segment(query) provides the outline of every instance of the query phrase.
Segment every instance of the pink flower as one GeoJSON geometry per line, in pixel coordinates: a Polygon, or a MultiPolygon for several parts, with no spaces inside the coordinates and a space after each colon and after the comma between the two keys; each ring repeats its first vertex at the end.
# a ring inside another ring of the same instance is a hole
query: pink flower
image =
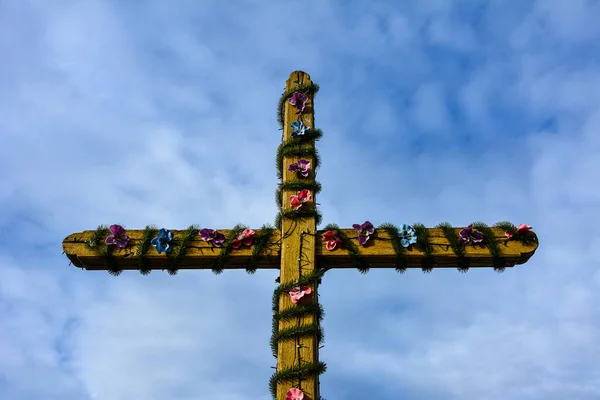
{"type": "Polygon", "coordinates": [[[335,249],[337,245],[342,243],[342,241],[339,237],[337,231],[334,230],[323,233],[323,238],[326,244],[326,248],[331,251],[335,249]]]}
{"type": "Polygon", "coordinates": [[[505,232],[505,236],[510,239],[511,238],[515,235],[526,232],[530,231],[532,228],[531,226],[524,224],[520,224],[517,229],[516,233],[514,234],[508,233],[510,232],[505,232]]]}
{"type": "Polygon", "coordinates": [[[311,191],[306,189],[301,191],[296,195],[294,195],[290,196],[290,198],[291,206],[296,210],[298,210],[302,205],[303,204],[311,200],[312,196],[311,196],[311,191]]]}
{"type": "Polygon", "coordinates": [[[236,237],[232,242],[232,247],[235,249],[239,249],[242,245],[247,246],[251,246],[253,242],[255,233],[255,231],[247,229],[246,229],[236,237]]]}
{"type": "Polygon", "coordinates": [[[290,388],[286,394],[286,400],[303,400],[304,398],[304,394],[301,389],[295,388],[290,388]]]}
{"type": "MultiPolygon", "coordinates": [[[[292,303],[296,304],[304,295],[309,295],[312,291],[312,289],[308,286],[297,286],[288,292],[291,298],[292,303]]],[[[297,279],[295,283],[298,283],[297,279]]]]}

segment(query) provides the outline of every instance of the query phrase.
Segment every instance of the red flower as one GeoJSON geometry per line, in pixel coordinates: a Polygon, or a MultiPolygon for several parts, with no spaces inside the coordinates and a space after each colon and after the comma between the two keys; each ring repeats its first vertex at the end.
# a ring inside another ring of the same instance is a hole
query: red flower
{"type": "Polygon", "coordinates": [[[255,231],[247,229],[246,229],[236,237],[232,242],[232,247],[235,249],[239,249],[242,245],[247,246],[251,246],[253,242],[255,233],[255,231]]]}
{"type": "Polygon", "coordinates": [[[342,240],[339,238],[338,233],[336,230],[332,230],[324,233],[323,238],[326,244],[326,248],[331,251],[335,249],[337,245],[342,243],[342,240]]]}
{"type": "MultiPolygon", "coordinates": [[[[307,295],[311,293],[312,289],[308,286],[297,286],[288,292],[291,298],[292,303],[296,304],[305,294],[307,295]]],[[[297,279],[295,283],[298,283],[297,279]]]]}
{"type": "Polygon", "coordinates": [[[286,394],[286,400],[303,400],[304,398],[304,394],[301,389],[295,388],[290,388],[286,394]]]}
{"type": "Polygon", "coordinates": [[[311,200],[312,196],[311,195],[311,191],[306,189],[301,191],[296,195],[294,195],[290,196],[290,202],[292,207],[296,210],[297,210],[305,203],[311,200]]]}
{"type": "Polygon", "coordinates": [[[505,236],[510,239],[511,238],[515,235],[526,232],[530,231],[532,228],[531,226],[524,224],[520,224],[517,229],[517,230],[514,235],[508,232],[505,232],[505,236]]]}

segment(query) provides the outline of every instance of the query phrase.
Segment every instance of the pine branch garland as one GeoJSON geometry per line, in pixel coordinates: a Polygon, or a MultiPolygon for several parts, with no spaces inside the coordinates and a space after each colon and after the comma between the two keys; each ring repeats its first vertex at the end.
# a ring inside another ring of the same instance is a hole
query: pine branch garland
{"type": "Polygon", "coordinates": [[[221,274],[225,265],[229,255],[233,249],[233,240],[237,238],[244,229],[248,229],[245,225],[237,224],[231,231],[229,236],[221,248],[221,250],[211,269],[214,274],[217,275],[221,274]]]}
{"type": "Polygon", "coordinates": [[[143,232],[141,241],[138,244],[136,251],[136,255],[138,259],[139,265],[139,272],[143,275],[148,275],[151,271],[148,260],[144,256],[150,248],[152,239],[157,233],[158,229],[153,226],[146,226],[143,232]]]}
{"type": "Polygon", "coordinates": [[[110,231],[106,225],[99,225],[93,233],[87,243],[88,247],[96,250],[105,243],[104,240],[110,233],[110,231]]]}
{"type": "Polygon", "coordinates": [[[276,400],[277,384],[281,382],[294,382],[309,376],[317,376],[326,372],[326,364],[322,362],[314,362],[288,368],[277,372],[271,376],[269,385],[272,398],[276,400]]]}
{"type": "Polygon", "coordinates": [[[458,270],[463,273],[468,271],[469,267],[468,259],[466,259],[465,254],[464,248],[460,244],[460,238],[451,224],[445,222],[438,225],[436,227],[442,229],[444,235],[448,241],[450,247],[458,259],[458,270]]]}
{"type": "Polygon", "coordinates": [[[194,236],[198,235],[199,231],[198,227],[194,225],[190,225],[187,229],[182,238],[176,242],[179,245],[174,245],[172,254],[169,256],[171,263],[168,269],[168,273],[171,275],[176,275],[178,270],[178,265],[181,260],[185,255],[187,251],[190,241],[194,236]]]}
{"type": "Polygon", "coordinates": [[[390,223],[385,223],[377,227],[387,233],[392,243],[393,248],[395,253],[396,253],[395,270],[400,273],[405,273],[407,264],[406,259],[406,249],[402,246],[400,236],[399,238],[400,233],[399,228],[390,223]]]}
{"type": "Polygon", "coordinates": [[[368,262],[362,257],[359,249],[349,237],[347,237],[337,224],[328,224],[323,230],[324,232],[331,231],[337,231],[338,236],[342,242],[342,246],[348,253],[354,264],[361,274],[366,274],[370,269],[368,262]]]}
{"type": "Polygon", "coordinates": [[[318,93],[319,89],[319,85],[314,83],[307,85],[300,85],[293,89],[288,91],[284,92],[278,101],[277,116],[278,123],[281,129],[283,129],[285,116],[284,112],[285,108],[285,103],[295,92],[299,92],[305,94],[312,94],[313,98],[318,93]]]}
{"type": "Polygon", "coordinates": [[[489,251],[492,258],[492,265],[495,271],[500,272],[504,271],[504,267],[505,263],[501,257],[502,253],[495,235],[489,226],[482,222],[474,222],[472,226],[483,234],[485,238],[484,242],[489,251]]]}
{"type": "Polygon", "coordinates": [[[417,235],[417,245],[421,247],[424,253],[424,257],[422,263],[422,270],[424,273],[428,273],[432,272],[434,266],[433,259],[433,247],[429,240],[429,232],[427,228],[421,223],[415,223],[413,226],[417,235]]]}
{"type": "Polygon", "coordinates": [[[269,243],[274,231],[273,227],[269,225],[263,225],[260,229],[257,239],[253,242],[252,253],[249,263],[246,267],[247,273],[252,274],[256,273],[257,267],[256,267],[260,262],[263,257],[264,250],[268,247],[269,243]]]}

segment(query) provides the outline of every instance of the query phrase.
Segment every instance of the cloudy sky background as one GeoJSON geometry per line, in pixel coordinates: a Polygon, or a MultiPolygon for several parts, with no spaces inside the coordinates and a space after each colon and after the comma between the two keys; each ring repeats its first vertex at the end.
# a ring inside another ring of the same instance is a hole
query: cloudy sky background
{"type": "Polygon", "coordinates": [[[366,277],[354,270],[328,271],[320,290],[325,312],[325,348],[320,352],[329,369],[322,379],[322,395],[329,400],[600,399],[600,277],[598,220],[600,213],[600,51],[600,2],[592,0],[486,1],[259,1],[204,2],[41,1],[7,0],[0,2],[0,228],[0,398],[10,400],[215,400],[269,399],[268,382],[275,361],[269,352],[270,302],[276,271],[228,271],[217,277],[209,271],[185,271],[174,277],[157,271],[146,277],[132,271],[115,278],[104,272],[81,272],[61,254],[61,241],[67,234],[119,222],[132,229],[152,224],[178,230],[193,224],[226,229],[240,222],[257,228],[276,216],[274,152],[281,138],[275,118],[276,104],[290,72],[301,68],[322,86],[316,100],[316,123],[326,134],[318,146],[324,160],[318,176],[324,189],[318,200],[326,223],[424,223],[430,227],[445,220],[459,226],[479,220],[492,224],[501,220],[531,224],[541,239],[540,249],[528,264],[498,274],[490,270],[420,272],[371,271],[366,277]]]}

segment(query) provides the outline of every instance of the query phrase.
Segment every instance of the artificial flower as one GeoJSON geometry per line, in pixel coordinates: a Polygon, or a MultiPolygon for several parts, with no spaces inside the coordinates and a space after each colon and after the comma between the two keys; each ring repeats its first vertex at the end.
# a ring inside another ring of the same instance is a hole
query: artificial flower
{"type": "Polygon", "coordinates": [[[292,131],[291,134],[292,137],[301,136],[303,135],[310,130],[310,127],[306,126],[301,120],[298,120],[291,124],[292,131]]]}
{"type": "Polygon", "coordinates": [[[295,388],[290,388],[286,394],[286,400],[303,400],[304,398],[304,394],[301,389],[295,388]]]}
{"type": "Polygon", "coordinates": [[[411,226],[406,224],[403,224],[401,229],[400,230],[399,234],[401,241],[402,246],[404,247],[408,247],[413,244],[417,243],[417,237],[415,229],[411,226]]]}
{"type": "MultiPolygon", "coordinates": [[[[291,298],[292,303],[296,304],[304,295],[306,295],[310,294],[312,290],[309,286],[297,286],[288,292],[291,298]]],[[[298,283],[297,279],[295,283],[298,283]]]]}
{"type": "Polygon", "coordinates": [[[310,168],[310,164],[311,164],[308,160],[302,159],[300,159],[297,163],[293,163],[288,167],[288,171],[297,173],[301,176],[304,177],[308,177],[309,174],[308,169],[310,168]]]}
{"type": "Polygon", "coordinates": [[[459,234],[460,234],[460,239],[459,241],[460,245],[464,245],[470,242],[475,243],[481,243],[484,239],[484,235],[480,232],[474,229],[472,224],[467,227],[462,229],[459,234]]]}
{"type": "Polygon", "coordinates": [[[216,247],[221,247],[222,245],[225,241],[226,240],[225,235],[217,231],[212,229],[204,228],[199,233],[202,239],[203,240],[207,242],[212,242],[212,244],[216,247]]]}
{"type": "Polygon", "coordinates": [[[531,226],[524,224],[520,224],[517,229],[517,230],[514,235],[508,232],[505,232],[505,236],[510,239],[511,238],[515,235],[526,232],[530,231],[532,228],[531,226]]]}
{"type": "Polygon", "coordinates": [[[232,247],[235,249],[239,249],[242,245],[247,246],[251,246],[253,242],[255,233],[255,231],[248,229],[244,229],[232,242],[232,247]]]}
{"type": "Polygon", "coordinates": [[[155,247],[159,254],[163,252],[167,253],[171,253],[172,251],[171,241],[173,240],[173,233],[163,227],[158,233],[156,238],[152,239],[151,244],[155,247]]]}
{"type": "Polygon", "coordinates": [[[116,245],[117,247],[122,249],[126,247],[130,239],[126,234],[125,229],[119,225],[114,224],[109,227],[111,235],[106,238],[105,243],[109,245],[116,245]]]}
{"type": "Polygon", "coordinates": [[[323,234],[323,238],[325,242],[327,250],[332,251],[337,247],[337,245],[342,243],[342,241],[338,235],[338,232],[335,230],[330,230],[332,231],[328,231],[323,234]]]}
{"type": "Polygon", "coordinates": [[[303,190],[298,192],[298,193],[299,194],[290,196],[290,199],[291,207],[297,210],[305,203],[311,200],[312,196],[310,190],[306,189],[303,190]]]}
{"type": "Polygon", "coordinates": [[[304,110],[308,97],[305,95],[299,92],[295,92],[288,101],[291,105],[292,105],[297,109],[298,113],[302,113],[304,110]]]}
{"type": "Polygon", "coordinates": [[[369,239],[371,234],[372,235],[375,231],[375,229],[373,225],[370,221],[366,221],[361,225],[357,224],[353,224],[353,228],[357,231],[358,235],[358,241],[360,245],[365,245],[369,239]]]}

